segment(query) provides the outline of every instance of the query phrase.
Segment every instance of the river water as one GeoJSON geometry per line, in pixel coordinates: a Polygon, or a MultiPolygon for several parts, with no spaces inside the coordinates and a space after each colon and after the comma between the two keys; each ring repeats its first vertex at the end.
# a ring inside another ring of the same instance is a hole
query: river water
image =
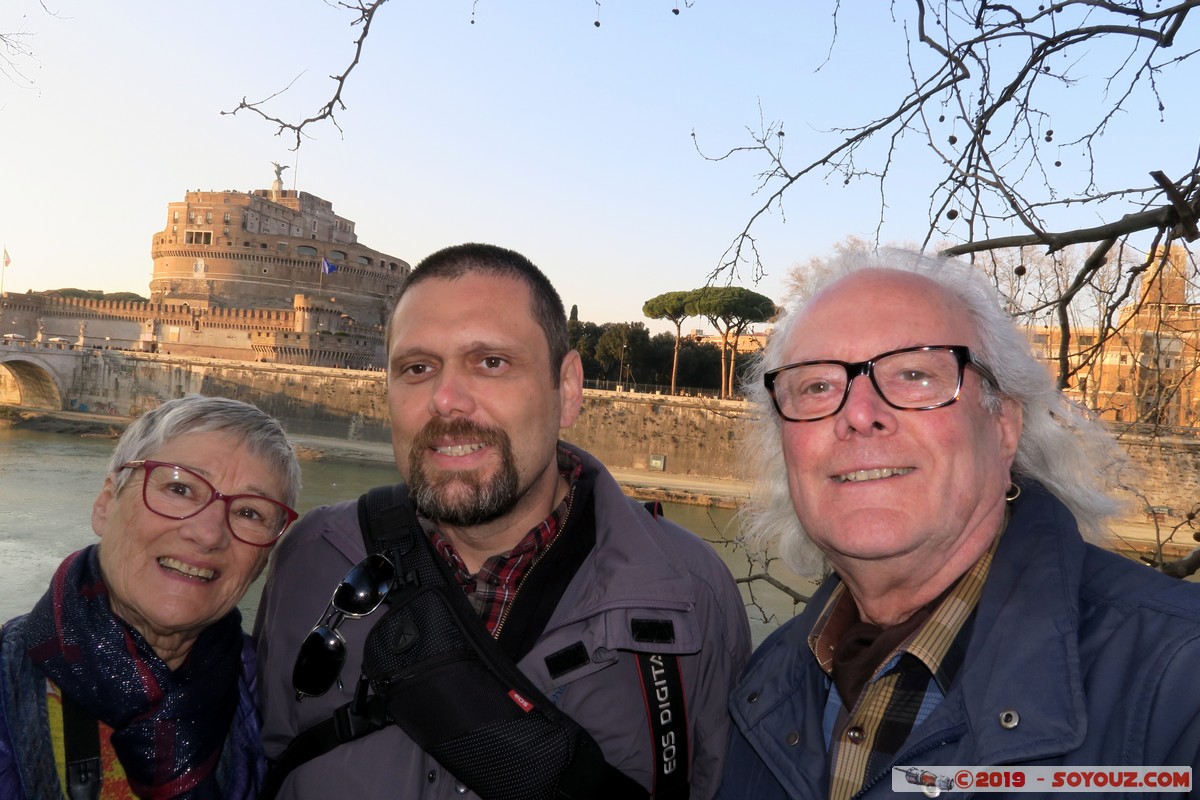
{"type": "MultiPolygon", "coordinates": [[[[97,540],[90,527],[91,505],[101,486],[114,441],[63,434],[41,433],[0,428],[0,622],[28,610],[46,589],[53,571],[65,556],[97,540]]],[[[392,466],[326,461],[303,461],[303,491],[297,510],[302,512],[316,506],[354,497],[373,486],[391,483],[398,478],[392,466]]],[[[744,555],[732,544],[731,510],[666,503],[666,516],[710,542],[738,578],[750,575],[750,566],[744,555]]],[[[752,596],[749,585],[742,585],[755,643],[799,610],[788,596],[763,582],[755,582],[752,596]]],[[[252,623],[261,587],[255,584],[241,604],[247,627],[252,623]]],[[[806,595],[812,591],[812,585],[791,576],[777,576],[806,595]]],[[[321,592],[332,592],[333,587],[321,587],[321,592]]]]}

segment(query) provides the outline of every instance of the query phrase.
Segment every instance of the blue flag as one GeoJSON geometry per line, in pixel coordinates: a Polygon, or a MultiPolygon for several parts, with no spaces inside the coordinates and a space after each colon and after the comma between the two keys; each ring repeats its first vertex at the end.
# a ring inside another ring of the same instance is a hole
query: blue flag
{"type": "Polygon", "coordinates": [[[321,269],[322,273],[327,274],[334,273],[338,268],[327,259],[322,257],[322,262],[321,269]]]}

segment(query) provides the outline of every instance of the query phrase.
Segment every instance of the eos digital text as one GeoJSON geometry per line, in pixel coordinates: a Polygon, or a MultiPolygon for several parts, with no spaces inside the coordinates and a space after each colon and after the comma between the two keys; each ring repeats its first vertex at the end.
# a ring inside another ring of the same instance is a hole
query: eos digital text
{"type": "Polygon", "coordinates": [[[1059,792],[1120,793],[1135,789],[1141,792],[1189,792],[1192,787],[1192,768],[1188,766],[1147,767],[1143,766],[1040,767],[898,766],[892,771],[892,789],[897,792],[917,792],[932,796],[958,791],[1019,793],[1024,792],[1059,792]]]}

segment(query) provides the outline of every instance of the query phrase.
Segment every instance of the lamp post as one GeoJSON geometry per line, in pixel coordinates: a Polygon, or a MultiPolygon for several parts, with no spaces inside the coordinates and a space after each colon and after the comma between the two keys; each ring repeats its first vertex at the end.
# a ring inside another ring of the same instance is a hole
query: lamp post
{"type": "Polygon", "coordinates": [[[621,383],[623,379],[623,374],[624,360],[627,344],[623,343],[620,357],[617,387],[617,391],[621,391],[621,383]]]}

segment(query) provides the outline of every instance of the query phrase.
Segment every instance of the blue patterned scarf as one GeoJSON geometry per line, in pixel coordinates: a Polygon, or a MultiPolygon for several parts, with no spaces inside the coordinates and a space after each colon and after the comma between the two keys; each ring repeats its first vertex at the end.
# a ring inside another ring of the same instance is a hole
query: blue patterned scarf
{"type": "Polygon", "coordinates": [[[111,741],[133,791],[140,798],[183,798],[199,800],[222,797],[215,770],[237,706],[242,640],[240,613],[235,609],[201,633],[183,664],[172,672],[138,631],[113,615],[99,567],[97,544],[69,556],[58,568],[47,591],[21,623],[26,655],[35,667],[92,716],[114,729],[111,741]]]}

